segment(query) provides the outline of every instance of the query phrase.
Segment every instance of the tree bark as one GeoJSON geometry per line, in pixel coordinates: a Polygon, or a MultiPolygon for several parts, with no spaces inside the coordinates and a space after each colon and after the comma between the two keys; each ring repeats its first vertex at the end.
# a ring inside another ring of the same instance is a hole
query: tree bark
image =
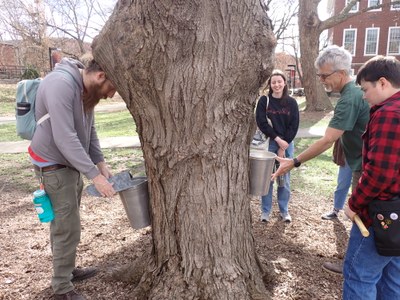
{"type": "Polygon", "coordinates": [[[314,66],[314,63],[318,55],[319,47],[319,38],[322,31],[320,28],[321,21],[319,20],[317,8],[320,0],[305,0],[299,2],[299,21],[300,43],[300,47],[302,55],[300,59],[302,68],[302,83],[305,88],[306,102],[306,111],[319,111],[332,110],[333,108],[328,96],[322,85],[316,77],[316,70],[314,66]]]}
{"type": "Polygon", "coordinates": [[[96,59],[102,66],[124,100],[135,121],[143,149],[151,199],[153,247],[149,266],[137,288],[137,294],[149,299],[268,299],[269,295],[263,283],[263,269],[257,258],[251,228],[250,199],[248,195],[248,156],[249,144],[255,128],[253,111],[259,88],[271,72],[275,42],[268,19],[257,0],[157,1],[126,1],[118,2],[113,14],[93,44],[93,52],[96,59]]]}

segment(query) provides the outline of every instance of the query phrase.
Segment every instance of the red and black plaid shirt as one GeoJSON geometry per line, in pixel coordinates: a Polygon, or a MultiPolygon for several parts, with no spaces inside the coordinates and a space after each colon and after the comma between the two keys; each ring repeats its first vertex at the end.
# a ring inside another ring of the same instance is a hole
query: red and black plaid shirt
{"type": "Polygon", "coordinates": [[[395,196],[400,194],[400,92],[398,92],[379,104],[372,107],[370,111],[370,118],[366,131],[363,135],[363,148],[362,155],[363,159],[362,168],[362,174],[359,182],[356,188],[353,192],[348,202],[350,209],[357,213],[368,228],[372,224],[372,220],[368,214],[368,205],[372,200],[376,199],[384,201],[389,200],[395,196]]]}

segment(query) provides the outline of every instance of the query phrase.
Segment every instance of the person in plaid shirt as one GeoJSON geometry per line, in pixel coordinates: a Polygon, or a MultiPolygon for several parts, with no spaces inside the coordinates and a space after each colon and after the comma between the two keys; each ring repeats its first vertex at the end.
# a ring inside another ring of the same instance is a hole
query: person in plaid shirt
{"type": "MultiPolygon", "coordinates": [[[[370,236],[366,238],[362,236],[357,226],[353,225],[351,231],[343,269],[344,280],[343,291],[343,299],[364,299],[400,299],[400,256],[383,256],[378,253],[374,240],[374,231],[372,225],[372,220],[369,215],[368,206],[371,201],[376,200],[386,201],[400,195],[400,62],[393,57],[378,56],[371,59],[364,64],[357,74],[357,83],[361,85],[364,96],[371,106],[370,113],[370,119],[363,137],[363,147],[362,154],[363,160],[361,177],[349,200],[344,213],[353,221],[355,214],[359,215],[364,224],[368,228],[370,236]]],[[[390,217],[395,222],[398,218],[397,214],[391,212],[390,217]]]]}

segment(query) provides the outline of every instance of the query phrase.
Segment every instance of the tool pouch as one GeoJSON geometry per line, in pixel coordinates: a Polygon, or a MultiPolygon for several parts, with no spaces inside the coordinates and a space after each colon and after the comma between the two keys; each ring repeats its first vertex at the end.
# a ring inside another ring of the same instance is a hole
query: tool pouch
{"type": "Polygon", "coordinates": [[[380,200],[374,200],[369,205],[369,214],[373,221],[372,227],[373,225],[375,239],[375,243],[378,253],[383,256],[400,256],[400,197],[397,196],[389,200],[384,201],[380,200]]]}

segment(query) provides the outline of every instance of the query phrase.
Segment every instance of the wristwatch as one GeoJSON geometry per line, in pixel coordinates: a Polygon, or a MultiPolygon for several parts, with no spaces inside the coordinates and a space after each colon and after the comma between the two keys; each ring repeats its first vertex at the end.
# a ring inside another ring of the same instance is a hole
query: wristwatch
{"type": "Polygon", "coordinates": [[[300,167],[301,163],[297,158],[294,158],[293,160],[294,164],[294,167],[297,167],[295,168],[300,167]]]}

